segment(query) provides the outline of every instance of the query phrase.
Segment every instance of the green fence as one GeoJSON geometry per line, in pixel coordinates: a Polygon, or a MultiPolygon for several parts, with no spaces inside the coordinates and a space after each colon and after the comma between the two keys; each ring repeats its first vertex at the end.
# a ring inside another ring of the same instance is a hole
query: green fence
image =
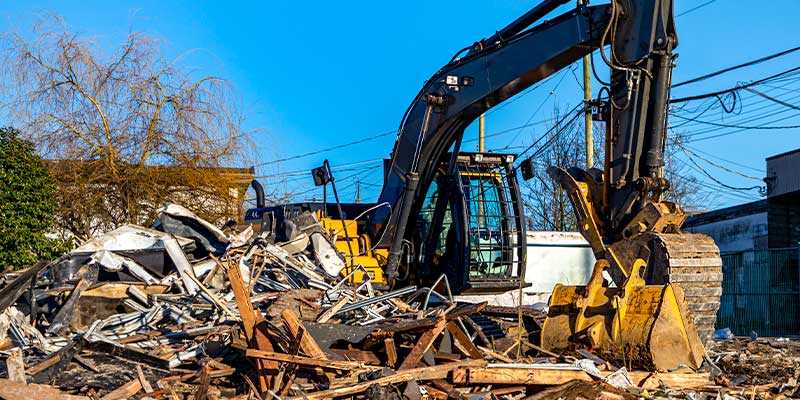
{"type": "Polygon", "coordinates": [[[716,328],[730,328],[735,335],[749,336],[754,330],[761,337],[800,337],[800,269],[798,248],[782,248],[739,252],[722,254],[723,266],[723,290],[716,328]]]}

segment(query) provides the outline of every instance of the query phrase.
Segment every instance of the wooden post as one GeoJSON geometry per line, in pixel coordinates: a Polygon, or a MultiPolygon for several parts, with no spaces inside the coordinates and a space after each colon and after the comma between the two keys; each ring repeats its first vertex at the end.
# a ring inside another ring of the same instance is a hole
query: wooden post
{"type": "MultiPolygon", "coordinates": [[[[592,117],[591,109],[588,105],[588,101],[592,99],[591,80],[591,60],[590,55],[583,56],[583,83],[585,107],[584,115],[585,119],[585,133],[586,155],[586,169],[588,170],[593,167],[593,161],[594,153],[592,117]]],[[[578,7],[582,6],[587,0],[578,0],[578,7]]]]}
{"type": "Polygon", "coordinates": [[[478,151],[482,153],[485,152],[485,114],[482,113],[479,118],[479,142],[478,151]]]}

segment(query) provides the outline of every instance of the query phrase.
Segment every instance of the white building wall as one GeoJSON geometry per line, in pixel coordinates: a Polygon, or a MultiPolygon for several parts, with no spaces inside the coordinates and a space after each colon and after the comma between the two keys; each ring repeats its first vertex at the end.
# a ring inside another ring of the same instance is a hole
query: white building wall
{"type": "Polygon", "coordinates": [[[713,237],[721,252],[732,252],[765,248],[768,235],[768,224],[767,211],[753,214],[740,216],[725,220],[712,222],[704,225],[688,228],[685,229],[690,232],[703,233],[713,237]]]}

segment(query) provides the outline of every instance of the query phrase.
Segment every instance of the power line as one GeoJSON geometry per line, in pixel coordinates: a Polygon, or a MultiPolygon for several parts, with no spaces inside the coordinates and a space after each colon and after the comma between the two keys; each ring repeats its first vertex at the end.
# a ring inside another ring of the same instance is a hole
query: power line
{"type": "Polygon", "coordinates": [[[583,102],[579,103],[547,131],[523,151],[517,155],[517,160],[521,160],[523,155],[529,151],[558,127],[558,131],[553,134],[546,143],[539,147],[530,158],[534,158],[543,152],[563,131],[565,129],[573,123],[581,114],[576,112],[579,108],[583,106],[583,102]],[[565,123],[564,122],[570,114],[574,114],[570,120],[565,123]]]}
{"type": "MultiPolygon", "coordinates": [[[[754,108],[749,108],[745,111],[734,112],[739,117],[748,117],[726,121],[718,122],[719,124],[734,125],[742,125],[788,112],[789,110],[783,107],[779,108],[776,107],[777,103],[765,99],[761,99],[752,103],[752,105],[767,103],[763,106],[754,108]],[[757,114],[753,114],[762,110],[765,111],[757,114]]],[[[670,112],[670,115],[677,118],[687,120],[684,122],[676,125],[672,125],[672,129],[676,130],[677,128],[689,125],[709,125],[703,121],[698,119],[711,109],[712,104],[698,114],[690,118],[681,115],[675,112],[670,112]]],[[[718,132],[717,128],[706,128],[708,129],[692,132],[691,135],[692,136],[709,132],[718,132]]],[[[800,99],[800,94],[782,100],[785,101],[792,101],[800,99]]],[[[758,123],[762,126],[766,124],[758,123]]]]}
{"type": "Polygon", "coordinates": [[[792,109],[800,111],[800,107],[790,104],[770,96],[764,93],[758,91],[752,88],[749,87],[744,89],[747,90],[759,96],[779,104],[792,109]]]}
{"type": "Polygon", "coordinates": [[[726,167],[722,166],[707,159],[689,149],[684,146],[679,142],[677,142],[678,147],[685,153],[689,156],[698,158],[704,161],[709,164],[725,171],[742,177],[760,182],[762,182],[762,178],[755,177],[741,173],[741,172],[730,169],[726,167]]]}
{"type": "MultiPolygon", "coordinates": [[[[714,126],[718,127],[729,128],[734,128],[746,130],[763,130],[786,129],[791,129],[800,128],[800,125],[769,126],[747,126],[728,124],[717,123],[713,122],[700,120],[698,119],[694,119],[691,121],[701,124],[714,126]]],[[[675,115],[673,116],[682,119],[687,119],[679,115],[675,115]]]]}
{"type": "Polygon", "coordinates": [[[322,149],[281,159],[265,162],[253,165],[252,167],[256,167],[266,165],[287,161],[319,154],[326,152],[343,148],[363,143],[377,139],[386,136],[397,133],[397,131],[393,130],[351,142],[322,149]]]}
{"type": "MultiPolygon", "coordinates": [[[[675,175],[684,179],[685,180],[690,181],[710,190],[715,194],[726,197],[730,200],[745,201],[750,201],[759,199],[759,197],[748,192],[744,191],[732,190],[726,187],[710,182],[702,181],[691,175],[686,175],[678,173],[675,173],[675,175]]],[[[698,173],[702,173],[698,168],[693,165],[688,163],[675,155],[672,159],[698,173]]]]}
{"type": "Polygon", "coordinates": [[[675,16],[675,18],[677,18],[692,12],[709,5],[715,2],[717,0],[710,0],[706,2],[690,9],[680,13],[675,16]]]}
{"type": "Polygon", "coordinates": [[[704,151],[685,144],[683,146],[690,149],[695,152],[703,154],[706,156],[720,160],[720,161],[729,163],[729,164],[744,168],[760,173],[766,173],[766,171],[762,169],[755,168],[750,166],[726,159],[714,154],[710,153],[704,151]]]}
{"type": "Polygon", "coordinates": [[[799,46],[776,53],[740,64],[720,70],[695,78],[676,84],[671,85],[674,88],[685,85],[698,82],[712,78],[723,74],[732,71],[750,66],[759,64],[763,62],[787,55],[799,50],[800,50],[800,46],[799,46]]]}
{"type": "Polygon", "coordinates": [[[728,93],[751,87],[771,80],[800,70],[800,66],[790,69],[762,79],[745,84],[740,84],[728,89],[708,93],[697,95],[684,97],[670,100],[671,104],[703,99],[711,97],[716,97],[728,93]]]}
{"type": "MultiPolygon", "coordinates": [[[[561,84],[566,76],[567,69],[574,71],[572,67],[576,65],[574,62],[569,68],[563,69],[561,73],[561,77],[548,94],[530,116],[526,122],[527,125],[539,112],[543,107],[548,100],[554,95],[555,91],[561,84]]],[[[507,147],[517,140],[522,132],[520,132],[506,144],[507,147]]]]}
{"type": "MultiPolygon", "coordinates": [[[[342,172],[343,171],[354,170],[352,169],[344,169],[344,167],[348,167],[370,163],[374,163],[378,161],[382,161],[384,158],[377,158],[373,159],[363,160],[342,164],[336,165],[331,167],[332,171],[342,172]]],[[[310,170],[306,169],[302,169],[281,173],[277,173],[269,175],[263,175],[255,176],[255,178],[280,178],[289,176],[293,176],[309,174],[310,170]]],[[[367,168],[373,168],[372,166],[367,168]]]]}
{"type": "Polygon", "coordinates": [[[737,187],[725,184],[713,176],[703,168],[691,157],[687,159],[702,173],[715,182],[719,185],[732,190],[743,191],[748,191],[761,188],[761,186],[741,187],[737,187]]]}

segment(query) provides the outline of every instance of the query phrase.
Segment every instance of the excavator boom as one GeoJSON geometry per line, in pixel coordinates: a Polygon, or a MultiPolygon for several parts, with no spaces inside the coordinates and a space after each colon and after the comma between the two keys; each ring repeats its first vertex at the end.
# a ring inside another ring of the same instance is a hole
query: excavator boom
{"type": "MultiPolygon", "coordinates": [[[[494,276],[496,283],[524,277],[525,253],[511,254],[508,249],[523,246],[520,234],[526,225],[516,185],[513,155],[474,169],[483,153],[465,157],[460,153],[464,129],[486,111],[598,49],[611,74],[610,85],[600,90],[608,95],[591,103],[607,126],[604,170],[550,169],[549,173],[566,190],[577,216],[578,228],[591,244],[597,260],[591,281],[585,286],[557,286],[552,294],[550,311],[542,329],[542,346],[557,352],[591,347],[608,359],[628,360],[640,367],[670,369],[682,364],[697,367],[703,358],[702,342],[710,333],[718,303],[718,281],[720,262],[717,247],[705,236],[680,232],[685,216],[680,206],[662,199],[670,184],[663,176],[667,108],[677,39],[672,0],[611,0],[611,4],[578,7],[554,18],[538,22],[568,0],[546,0],[495,34],[465,48],[427,80],[403,116],[377,205],[369,214],[357,239],[348,234],[338,250],[349,254],[350,268],[356,268],[355,259],[371,264],[389,284],[402,278],[417,279],[445,274],[456,292],[476,287],[471,275],[494,276]],[[514,214],[490,221],[486,217],[487,198],[514,214]],[[506,181],[510,190],[496,190],[506,181]]],[[[347,226],[344,220],[323,222],[332,226],[347,226]]]]}

